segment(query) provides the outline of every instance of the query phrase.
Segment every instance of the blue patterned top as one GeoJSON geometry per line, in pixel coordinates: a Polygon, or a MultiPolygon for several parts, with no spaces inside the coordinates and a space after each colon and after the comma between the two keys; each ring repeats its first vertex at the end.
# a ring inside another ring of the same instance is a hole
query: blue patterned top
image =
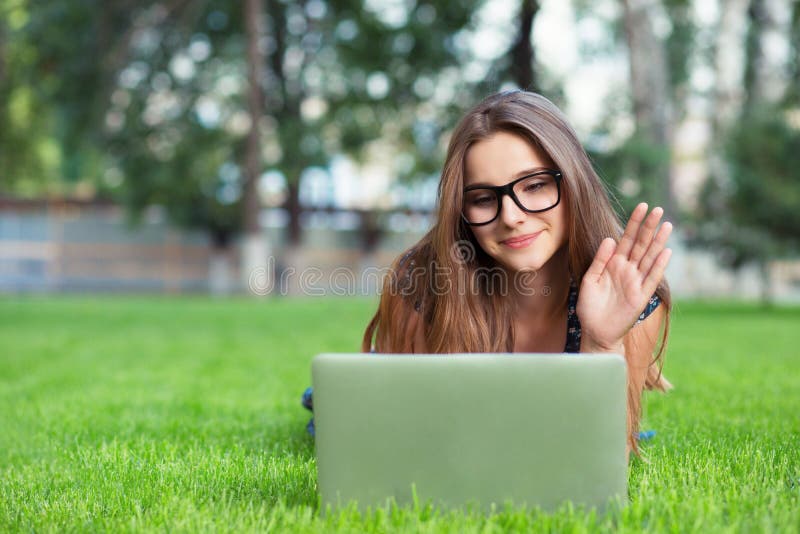
{"type": "MultiPolygon", "coordinates": [[[[578,299],[578,287],[572,282],[570,286],[568,301],[567,336],[564,353],[578,353],[580,349],[581,337],[581,327],[579,319],[576,313],[576,307],[578,299]]],[[[655,294],[653,294],[635,324],[638,324],[651,314],[658,306],[660,302],[660,298],[655,294]]]]}

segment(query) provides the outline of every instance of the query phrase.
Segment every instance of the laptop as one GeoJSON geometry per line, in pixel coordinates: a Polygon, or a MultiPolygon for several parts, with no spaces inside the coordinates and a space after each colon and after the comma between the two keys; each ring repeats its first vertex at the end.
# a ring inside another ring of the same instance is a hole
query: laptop
{"type": "Polygon", "coordinates": [[[507,505],[553,511],[567,501],[602,511],[612,501],[627,503],[626,414],[626,365],[622,356],[611,354],[494,354],[394,355],[360,354],[318,354],[312,364],[318,485],[323,509],[335,510],[355,502],[361,511],[391,505],[431,504],[445,508],[479,509],[487,511],[507,505]]]}

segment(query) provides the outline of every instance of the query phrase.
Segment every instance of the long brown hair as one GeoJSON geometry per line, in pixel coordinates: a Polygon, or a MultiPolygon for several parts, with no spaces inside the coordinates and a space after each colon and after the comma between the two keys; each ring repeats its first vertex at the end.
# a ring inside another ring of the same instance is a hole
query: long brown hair
{"type": "MultiPolygon", "coordinates": [[[[438,200],[434,225],[424,237],[395,261],[384,285],[379,306],[364,335],[362,350],[389,353],[407,353],[415,351],[413,341],[422,332],[427,353],[512,352],[514,344],[512,304],[498,285],[501,277],[485,276],[497,265],[480,247],[461,215],[466,153],[472,145],[499,132],[516,134],[547,154],[563,175],[562,190],[570,217],[567,248],[570,275],[578,287],[602,240],[609,236],[620,238],[623,228],[611,205],[608,192],[596,173],[576,134],[556,106],[540,95],[522,90],[491,95],[465,115],[452,133],[438,189],[438,200]]],[[[629,379],[628,404],[629,446],[638,453],[633,433],[637,432],[641,410],[639,397],[629,379]]],[[[671,301],[668,285],[663,280],[656,292],[667,312],[661,342],[655,360],[661,360],[668,336],[671,301]]],[[[662,379],[659,366],[648,373],[646,387],[665,390],[669,384],[662,379]]]]}

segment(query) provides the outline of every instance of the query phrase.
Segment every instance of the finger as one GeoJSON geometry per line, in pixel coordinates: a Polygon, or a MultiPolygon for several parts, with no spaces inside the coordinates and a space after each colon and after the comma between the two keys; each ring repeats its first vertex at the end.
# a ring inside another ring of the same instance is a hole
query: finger
{"type": "Polygon", "coordinates": [[[650,246],[659,223],[663,214],[663,209],[660,207],[655,207],[645,219],[638,232],[638,234],[630,254],[630,260],[636,264],[640,262],[650,246]]]}
{"type": "Polygon", "coordinates": [[[656,290],[663,277],[670,258],[672,254],[672,249],[667,248],[659,253],[652,267],[643,282],[643,291],[648,295],[652,295],[656,290]]]}
{"type": "Polygon", "coordinates": [[[631,250],[636,237],[638,233],[639,227],[647,212],[648,206],[646,203],[639,203],[631,214],[630,218],[615,252],[622,255],[627,258],[631,250]]]}
{"type": "Polygon", "coordinates": [[[617,245],[613,238],[605,238],[601,243],[597,251],[591,264],[587,270],[584,276],[589,276],[591,280],[595,280],[602,275],[608,262],[614,254],[617,245]]]}
{"type": "Polygon", "coordinates": [[[672,231],[673,227],[671,223],[665,221],[661,226],[656,235],[638,266],[639,271],[645,275],[649,272],[658,256],[666,246],[667,241],[672,231]]]}

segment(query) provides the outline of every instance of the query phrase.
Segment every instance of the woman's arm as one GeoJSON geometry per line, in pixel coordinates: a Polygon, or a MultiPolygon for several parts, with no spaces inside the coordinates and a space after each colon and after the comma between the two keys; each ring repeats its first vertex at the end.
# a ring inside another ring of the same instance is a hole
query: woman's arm
{"type": "MultiPolygon", "coordinates": [[[[644,389],[648,384],[648,378],[654,374],[653,370],[658,374],[658,368],[654,356],[666,314],[665,306],[659,305],[649,316],[640,323],[632,328],[625,341],[626,357],[628,364],[628,372],[633,392],[639,399],[644,389]]],[[[650,389],[656,386],[651,383],[650,389]]]]}
{"type": "Polygon", "coordinates": [[[615,352],[623,355],[628,365],[628,421],[627,452],[638,452],[636,438],[641,410],[641,394],[647,382],[662,321],[667,313],[666,306],[660,306],[638,325],[637,319],[662,280],[671,252],[665,245],[673,227],[667,222],[659,226],[664,210],[656,207],[648,216],[646,204],[642,203],[635,208],[620,239],[606,238],[600,245],[593,261],[583,277],[576,310],[582,326],[581,352],[615,352]]]}

